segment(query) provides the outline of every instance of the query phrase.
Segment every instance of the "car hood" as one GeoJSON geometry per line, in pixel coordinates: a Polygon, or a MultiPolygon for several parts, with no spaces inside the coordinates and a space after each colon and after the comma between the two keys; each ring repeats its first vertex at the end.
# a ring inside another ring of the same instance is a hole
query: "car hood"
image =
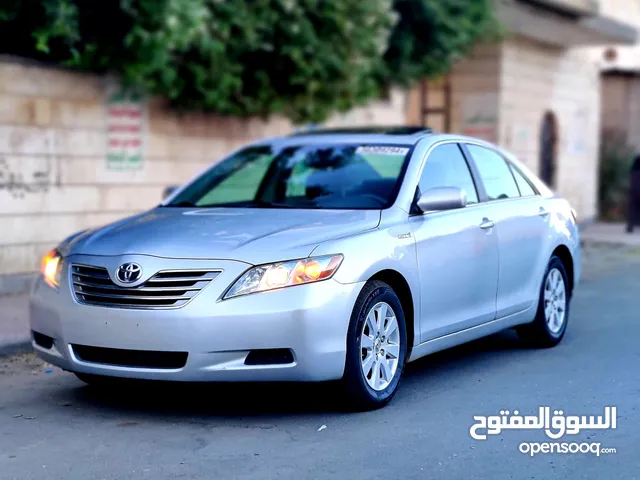
{"type": "Polygon", "coordinates": [[[97,229],[90,230],[70,238],[61,248],[62,254],[108,255],[138,254],[172,258],[219,259],[244,261],[253,265],[308,256],[317,245],[325,241],[376,228],[380,220],[380,210],[353,210],[243,209],[228,208],[198,209],[160,207],[97,229]]]}

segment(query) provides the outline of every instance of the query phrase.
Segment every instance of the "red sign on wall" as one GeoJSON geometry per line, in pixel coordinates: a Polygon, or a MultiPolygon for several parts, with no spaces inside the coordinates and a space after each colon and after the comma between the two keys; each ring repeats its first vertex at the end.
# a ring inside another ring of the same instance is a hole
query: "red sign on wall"
{"type": "Polygon", "coordinates": [[[142,97],[136,92],[117,87],[115,87],[108,93],[107,104],[107,169],[112,170],[136,170],[142,168],[144,159],[143,151],[145,118],[142,97]]]}

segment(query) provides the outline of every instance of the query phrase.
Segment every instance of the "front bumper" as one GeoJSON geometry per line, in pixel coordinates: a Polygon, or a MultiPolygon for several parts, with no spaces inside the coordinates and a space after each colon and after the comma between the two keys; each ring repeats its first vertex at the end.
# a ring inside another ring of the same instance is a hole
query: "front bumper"
{"type": "Polygon", "coordinates": [[[132,378],[180,381],[320,381],[340,379],[344,371],[347,330],[353,306],[363,284],[342,284],[332,279],[316,283],[239,297],[222,301],[221,297],[230,284],[249,267],[246,263],[231,261],[197,261],[128,255],[124,258],[75,256],[66,259],[60,289],[53,289],[41,280],[36,283],[30,299],[30,316],[32,332],[52,338],[54,344],[49,348],[34,340],[32,346],[41,358],[65,370],[73,372],[132,378]],[[136,309],[96,306],[79,303],[73,291],[70,270],[70,263],[109,266],[131,261],[156,271],[172,269],[223,269],[222,273],[185,306],[171,309],[136,309]],[[177,368],[128,366],[120,363],[83,358],[77,353],[86,346],[147,352],[186,352],[186,364],[177,368]],[[249,365],[245,363],[250,351],[265,349],[290,349],[293,359],[288,363],[249,365]]]}

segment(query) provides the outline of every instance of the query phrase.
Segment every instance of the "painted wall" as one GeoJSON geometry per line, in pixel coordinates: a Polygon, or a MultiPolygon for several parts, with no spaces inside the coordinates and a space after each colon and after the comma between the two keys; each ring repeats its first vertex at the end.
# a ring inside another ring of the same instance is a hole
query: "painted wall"
{"type": "Polygon", "coordinates": [[[552,112],[557,120],[558,138],[556,146],[557,164],[557,192],[568,198],[582,219],[592,219],[597,213],[598,162],[600,119],[600,100],[599,71],[592,59],[588,49],[554,49],[517,36],[504,42],[502,49],[500,106],[500,143],[516,155],[535,172],[539,172],[540,142],[540,132],[545,112],[552,112]]]}

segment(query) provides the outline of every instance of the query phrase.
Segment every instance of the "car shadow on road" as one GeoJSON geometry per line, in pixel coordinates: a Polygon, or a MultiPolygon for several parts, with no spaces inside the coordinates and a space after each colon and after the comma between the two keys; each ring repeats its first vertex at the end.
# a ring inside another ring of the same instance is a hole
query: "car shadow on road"
{"type": "MultiPolygon", "coordinates": [[[[110,386],[85,386],[79,383],[79,388],[59,392],[76,407],[83,407],[90,410],[126,412],[143,416],[169,416],[175,419],[197,416],[216,417],[243,417],[281,415],[311,415],[348,413],[341,401],[339,386],[335,383],[306,384],[296,383],[229,383],[195,384],[160,382],[120,382],[110,386]]],[[[463,378],[468,377],[469,372],[477,371],[477,361],[497,365],[504,362],[505,356],[520,355],[525,352],[513,332],[506,331],[495,335],[428,356],[408,365],[397,396],[393,404],[411,404],[411,396],[402,393],[407,391],[422,390],[421,386],[451,381],[451,377],[463,378]]],[[[425,386],[424,391],[432,390],[425,386]]]]}

